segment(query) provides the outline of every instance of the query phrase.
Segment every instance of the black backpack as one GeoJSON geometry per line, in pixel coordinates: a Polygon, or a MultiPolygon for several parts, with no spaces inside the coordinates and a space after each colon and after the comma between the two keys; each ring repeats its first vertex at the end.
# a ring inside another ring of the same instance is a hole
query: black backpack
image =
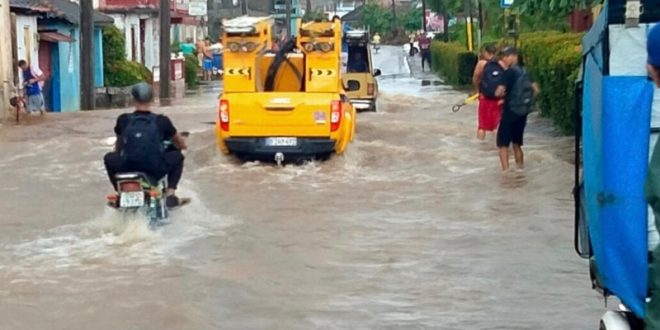
{"type": "Polygon", "coordinates": [[[509,108],[511,112],[519,116],[523,116],[527,115],[533,111],[534,93],[533,83],[528,73],[523,68],[516,68],[516,70],[520,70],[520,74],[511,91],[508,92],[509,108]]]}
{"type": "Polygon", "coordinates": [[[163,136],[157,124],[158,116],[154,114],[132,114],[127,125],[124,129],[121,135],[121,155],[124,165],[135,171],[143,171],[148,173],[154,175],[162,171],[164,162],[164,151],[163,136]]]}
{"type": "Polygon", "coordinates": [[[479,90],[482,95],[489,99],[497,99],[495,92],[497,88],[501,83],[504,71],[505,71],[500,64],[496,61],[489,61],[484,68],[479,87],[479,90]]]}

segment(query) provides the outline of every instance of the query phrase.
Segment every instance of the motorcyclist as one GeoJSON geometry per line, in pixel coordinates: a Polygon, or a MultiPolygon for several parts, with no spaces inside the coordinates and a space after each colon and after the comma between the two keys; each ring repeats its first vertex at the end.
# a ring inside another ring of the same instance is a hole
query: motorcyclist
{"type": "Polygon", "coordinates": [[[143,82],[133,86],[131,93],[135,103],[135,111],[131,113],[124,113],[117,118],[116,125],[114,129],[117,138],[114,151],[105,155],[104,160],[108,176],[115,190],[117,190],[116,174],[123,172],[142,172],[150,176],[151,180],[158,180],[167,175],[166,207],[173,208],[186,204],[189,200],[177,197],[175,193],[182,175],[184,163],[184,157],[181,151],[187,148],[184,138],[177,130],[167,116],[150,112],[150,107],[153,100],[153,90],[149,84],[143,82]],[[175,148],[165,148],[166,142],[171,142],[175,148]]]}
{"type": "Polygon", "coordinates": [[[380,47],[381,37],[379,34],[379,33],[376,32],[372,38],[372,44],[374,45],[374,49],[377,51],[378,51],[380,47]]]}

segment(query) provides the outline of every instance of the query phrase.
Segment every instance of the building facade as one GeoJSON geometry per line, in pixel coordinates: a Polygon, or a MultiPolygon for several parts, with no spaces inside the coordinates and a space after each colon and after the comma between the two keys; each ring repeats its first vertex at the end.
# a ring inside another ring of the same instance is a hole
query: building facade
{"type": "MultiPolygon", "coordinates": [[[[14,61],[25,60],[29,62],[34,72],[43,74],[46,78],[42,88],[47,110],[55,112],[67,112],[80,110],[80,31],[79,27],[80,11],[80,6],[76,3],[66,0],[10,0],[11,10],[14,16],[16,36],[15,42],[16,48],[14,61]]],[[[96,87],[103,87],[103,62],[102,27],[113,23],[112,18],[94,11],[94,70],[96,87]]],[[[16,68],[15,73],[21,76],[16,68]]]]}

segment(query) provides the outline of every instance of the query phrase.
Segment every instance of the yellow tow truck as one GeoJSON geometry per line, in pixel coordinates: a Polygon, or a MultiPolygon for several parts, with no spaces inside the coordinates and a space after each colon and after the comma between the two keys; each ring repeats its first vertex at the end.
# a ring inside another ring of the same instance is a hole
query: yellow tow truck
{"type": "Polygon", "coordinates": [[[220,150],[227,154],[233,154],[244,160],[266,160],[279,162],[313,158],[325,159],[334,153],[342,154],[355,135],[355,111],[344,91],[340,72],[341,42],[341,23],[338,19],[328,22],[312,22],[300,25],[297,38],[287,42],[276,51],[271,50],[273,20],[269,17],[243,17],[223,21],[224,65],[224,91],[220,98],[217,117],[217,142],[220,150]]]}
{"type": "Polygon", "coordinates": [[[346,72],[343,76],[345,86],[347,86],[348,94],[352,104],[358,112],[363,111],[370,111],[374,112],[377,110],[378,82],[376,78],[381,75],[380,69],[373,69],[373,64],[368,31],[363,29],[348,30],[344,35],[348,48],[348,55],[346,72]]]}

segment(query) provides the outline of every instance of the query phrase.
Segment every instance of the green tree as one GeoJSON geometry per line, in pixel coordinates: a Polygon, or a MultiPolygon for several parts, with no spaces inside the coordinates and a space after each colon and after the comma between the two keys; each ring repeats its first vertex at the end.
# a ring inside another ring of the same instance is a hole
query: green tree
{"type": "Polygon", "coordinates": [[[391,35],[392,31],[396,30],[397,24],[393,18],[393,13],[389,9],[383,8],[376,0],[369,0],[364,6],[361,21],[362,24],[369,27],[370,31],[379,33],[385,35],[391,35]]]}
{"type": "Polygon", "coordinates": [[[405,12],[402,19],[403,27],[406,31],[413,31],[422,29],[422,18],[423,20],[422,10],[415,8],[405,12]]]}

